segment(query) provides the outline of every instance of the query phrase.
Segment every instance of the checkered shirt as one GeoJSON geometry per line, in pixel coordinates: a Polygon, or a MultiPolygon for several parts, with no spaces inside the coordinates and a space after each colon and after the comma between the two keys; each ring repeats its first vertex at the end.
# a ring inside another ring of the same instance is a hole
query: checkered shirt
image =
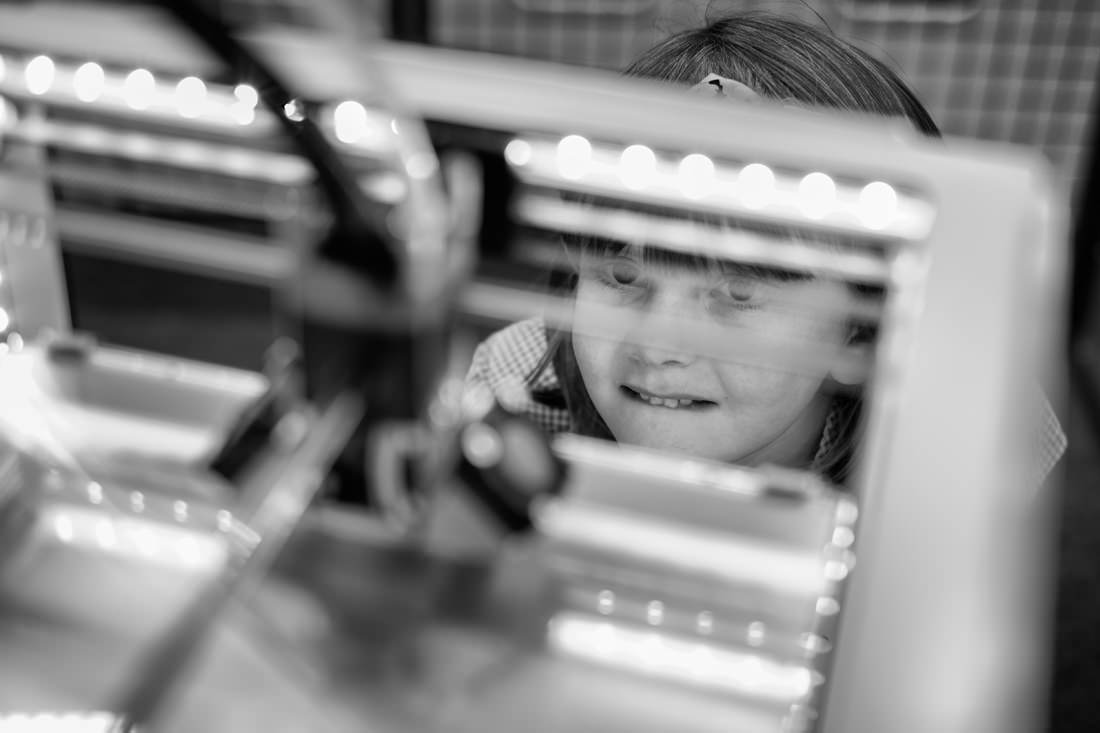
{"type": "Polygon", "coordinates": [[[480,385],[486,386],[503,406],[532,420],[548,433],[567,432],[572,425],[567,409],[546,406],[531,398],[532,391],[561,389],[552,364],[547,366],[533,383],[528,384],[527,379],[543,357],[548,347],[544,323],[541,319],[533,318],[515,323],[491,335],[476,348],[467,378],[467,386],[480,385]]]}

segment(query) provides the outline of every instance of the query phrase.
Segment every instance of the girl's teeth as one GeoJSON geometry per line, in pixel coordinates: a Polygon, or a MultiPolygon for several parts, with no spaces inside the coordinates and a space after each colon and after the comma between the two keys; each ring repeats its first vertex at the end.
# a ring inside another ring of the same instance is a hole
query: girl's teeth
{"type": "Polygon", "coordinates": [[[693,401],[689,399],[684,399],[662,398],[645,395],[639,395],[644,400],[653,406],[662,407],[673,409],[690,405],[693,401]]]}

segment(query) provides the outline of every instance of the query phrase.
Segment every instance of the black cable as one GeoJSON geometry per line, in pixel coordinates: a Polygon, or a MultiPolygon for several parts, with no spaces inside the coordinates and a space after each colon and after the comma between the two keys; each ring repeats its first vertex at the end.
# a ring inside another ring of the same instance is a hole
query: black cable
{"type": "Polygon", "coordinates": [[[317,253],[321,256],[347,265],[383,291],[389,291],[397,276],[397,257],[370,222],[367,202],[355,177],[311,117],[304,113],[299,120],[285,115],[286,105],[299,102],[267,65],[240,43],[222,20],[205,10],[198,1],[163,0],[155,3],[166,10],[217,56],[235,75],[252,80],[262,103],[272,112],[301,154],[309,160],[316,170],[319,185],[333,208],[335,223],[327,238],[318,246],[317,253]]]}

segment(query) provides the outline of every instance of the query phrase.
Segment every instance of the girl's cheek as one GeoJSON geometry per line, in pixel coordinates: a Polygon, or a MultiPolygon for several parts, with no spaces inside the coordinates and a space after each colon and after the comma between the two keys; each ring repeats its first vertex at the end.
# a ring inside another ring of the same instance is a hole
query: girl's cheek
{"type": "Polygon", "coordinates": [[[716,367],[727,395],[736,403],[747,404],[777,404],[789,401],[799,401],[815,394],[823,379],[823,375],[819,377],[794,373],[788,370],[752,365],[727,363],[716,367]]]}
{"type": "Polygon", "coordinates": [[[612,377],[618,357],[619,343],[604,337],[583,334],[574,332],[573,337],[573,344],[574,352],[582,377],[590,391],[597,389],[600,383],[612,377]]]}

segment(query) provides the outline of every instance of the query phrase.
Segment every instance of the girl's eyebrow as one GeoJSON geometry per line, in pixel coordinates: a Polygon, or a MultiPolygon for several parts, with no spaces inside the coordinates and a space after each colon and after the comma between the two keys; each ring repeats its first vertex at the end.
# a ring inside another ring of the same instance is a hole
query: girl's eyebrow
{"type": "Polygon", "coordinates": [[[774,282],[784,282],[808,280],[814,279],[813,273],[808,272],[784,269],[760,265],[729,261],[721,261],[716,263],[718,271],[725,275],[730,275],[750,278],[774,282]]]}
{"type": "MultiPolygon", "coordinates": [[[[814,276],[811,272],[786,269],[730,260],[717,260],[706,257],[681,253],[666,252],[665,257],[670,260],[683,262],[685,266],[692,266],[688,264],[694,259],[694,266],[713,271],[725,276],[743,277],[772,282],[786,282],[812,280],[814,276]]],[[[606,257],[627,257],[641,260],[652,259],[652,248],[635,242],[613,242],[609,248],[602,254],[606,257]]]]}

